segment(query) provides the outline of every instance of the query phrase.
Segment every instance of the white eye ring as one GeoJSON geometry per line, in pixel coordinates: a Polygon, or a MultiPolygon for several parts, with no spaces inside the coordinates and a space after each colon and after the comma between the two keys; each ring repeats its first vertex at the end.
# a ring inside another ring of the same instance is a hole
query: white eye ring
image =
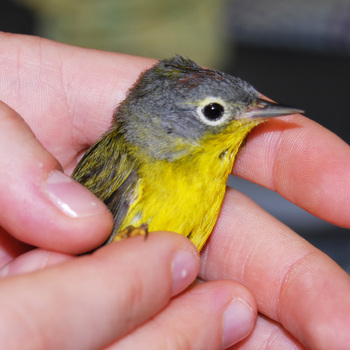
{"type": "Polygon", "coordinates": [[[211,126],[215,126],[224,124],[228,120],[229,116],[228,109],[226,103],[222,99],[213,97],[208,97],[200,102],[196,110],[197,114],[202,122],[207,125],[211,126]]]}

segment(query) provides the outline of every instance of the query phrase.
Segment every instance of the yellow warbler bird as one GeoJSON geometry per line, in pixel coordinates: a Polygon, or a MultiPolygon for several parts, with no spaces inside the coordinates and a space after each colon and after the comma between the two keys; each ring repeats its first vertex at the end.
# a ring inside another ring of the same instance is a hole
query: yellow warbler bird
{"type": "Polygon", "coordinates": [[[202,68],[191,60],[176,56],[170,59],[162,60],[141,75],[115,113],[111,127],[94,146],[90,148],[81,160],[74,171],[73,178],[87,187],[108,206],[114,217],[114,228],[108,242],[119,239],[122,231],[132,226],[138,227],[145,223],[150,231],[161,230],[172,231],[187,236],[200,251],[210,234],[217,219],[225,193],[227,177],[231,171],[236,154],[242,142],[253,127],[263,122],[269,117],[297,113],[302,111],[269,102],[260,98],[258,92],[250,85],[240,79],[215,70],[202,68]]]}

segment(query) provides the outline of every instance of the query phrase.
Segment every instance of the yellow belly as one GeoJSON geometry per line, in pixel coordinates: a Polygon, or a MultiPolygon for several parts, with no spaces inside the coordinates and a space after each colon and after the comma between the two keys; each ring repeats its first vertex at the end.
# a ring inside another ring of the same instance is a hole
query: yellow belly
{"type": "Polygon", "coordinates": [[[121,228],[122,229],[130,225],[137,227],[143,223],[147,223],[150,231],[157,231],[162,230],[176,232],[182,235],[189,237],[199,250],[201,249],[210,234],[218,216],[226,187],[224,179],[221,179],[220,184],[214,185],[209,183],[205,188],[198,186],[188,184],[186,180],[176,184],[170,179],[165,178],[157,180],[163,182],[162,187],[160,190],[147,186],[147,181],[141,181],[137,190],[139,197],[131,207],[125,219],[121,228]]]}

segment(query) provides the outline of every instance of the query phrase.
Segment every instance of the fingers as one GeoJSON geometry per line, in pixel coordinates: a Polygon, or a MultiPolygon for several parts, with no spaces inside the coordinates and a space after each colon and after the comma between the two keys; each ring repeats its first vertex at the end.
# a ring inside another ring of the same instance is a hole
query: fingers
{"type": "Polygon", "coordinates": [[[234,279],[242,283],[252,291],[258,303],[259,311],[281,324],[307,347],[311,349],[342,349],[348,346],[350,339],[347,329],[350,323],[350,301],[347,296],[350,292],[350,280],[347,274],[327,256],[290,230],[276,219],[272,217],[243,195],[233,190],[228,190],[220,217],[208,244],[203,253],[200,277],[205,280],[218,279],[234,279]]]}
{"type": "Polygon", "coordinates": [[[35,132],[36,136],[49,152],[53,153],[69,175],[77,161],[77,150],[82,151],[97,141],[110,125],[113,113],[118,104],[125,98],[126,93],[142,71],[154,64],[154,60],[133,56],[74,47],[37,37],[0,33],[0,55],[2,59],[0,63],[0,99],[13,107],[18,113],[22,115],[35,132]],[[47,118],[52,119],[52,124],[47,124],[47,118]],[[56,126],[60,126],[59,133],[56,126]]]}
{"type": "Polygon", "coordinates": [[[232,281],[217,281],[197,285],[174,299],[170,303],[161,313],[120,341],[107,348],[108,350],[145,349],[155,350],[172,349],[189,349],[193,350],[212,349],[224,349],[236,343],[248,335],[254,327],[256,314],[256,304],[250,292],[242,286],[232,281]]]}
{"type": "Polygon", "coordinates": [[[0,280],[0,297],[2,320],[2,327],[0,327],[0,349],[21,348],[24,339],[28,348],[39,349],[100,349],[117,340],[145,322],[166,306],[172,296],[180,292],[195,279],[199,268],[199,258],[196,249],[186,238],[179,235],[166,233],[155,233],[148,236],[147,241],[142,237],[135,237],[101,248],[92,255],[80,257],[59,265],[29,274],[0,280]]]}
{"type": "Polygon", "coordinates": [[[293,337],[279,324],[270,320],[263,316],[259,315],[254,329],[249,336],[242,341],[238,344],[229,348],[231,350],[258,350],[262,349],[275,350],[305,350],[305,347],[302,345],[293,337]]]}
{"type": "Polygon", "coordinates": [[[35,271],[67,261],[73,259],[73,256],[65,254],[49,251],[39,249],[35,249],[21,255],[9,262],[4,266],[0,268],[0,278],[12,276],[35,271]]]}
{"type": "Polygon", "coordinates": [[[314,122],[300,115],[272,119],[252,132],[245,147],[240,154],[234,167],[234,174],[240,176],[276,191],[289,200],[317,216],[339,226],[350,227],[350,218],[349,214],[350,206],[349,196],[350,190],[350,147],[333,133],[314,122]]]}
{"type": "Polygon", "coordinates": [[[105,240],[112,228],[113,223],[111,215],[104,204],[91,194],[88,190],[65,175],[60,170],[60,166],[55,158],[43,148],[28,126],[20,116],[6,105],[0,101],[0,179],[0,223],[3,229],[19,240],[46,249],[72,253],[82,252],[97,246],[105,240]]]}
{"type": "Polygon", "coordinates": [[[16,257],[32,249],[32,247],[24,243],[19,241],[12,236],[8,234],[5,230],[0,227],[0,268],[16,257]]]}

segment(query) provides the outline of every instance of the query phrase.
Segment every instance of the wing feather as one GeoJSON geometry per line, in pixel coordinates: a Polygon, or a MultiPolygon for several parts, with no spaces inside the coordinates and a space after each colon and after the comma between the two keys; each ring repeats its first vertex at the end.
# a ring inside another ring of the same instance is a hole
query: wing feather
{"type": "Polygon", "coordinates": [[[126,152],[124,138],[117,128],[115,128],[106,133],[98,142],[87,151],[73,172],[72,177],[77,181],[86,187],[104,202],[112,213],[114,218],[114,226],[113,231],[108,241],[109,243],[118,232],[122,224],[135,197],[135,191],[138,180],[137,169],[135,165],[135,160],[126,152]]]}

